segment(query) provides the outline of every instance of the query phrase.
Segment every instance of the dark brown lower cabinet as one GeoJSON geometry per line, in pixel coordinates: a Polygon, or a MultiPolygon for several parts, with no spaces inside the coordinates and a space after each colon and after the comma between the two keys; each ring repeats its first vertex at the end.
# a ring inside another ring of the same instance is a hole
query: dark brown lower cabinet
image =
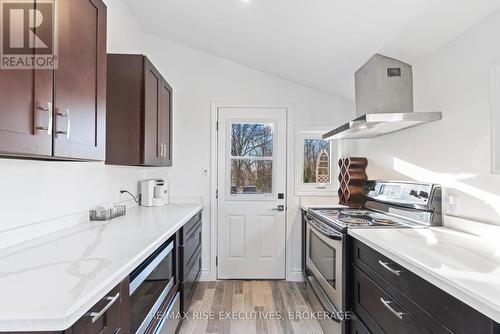
{"type": "Polygon", "coordinates": [[[180,232],[180,260],[181,264],[180,268],[181,296],[181,308],[183,312],[187,312],[191,303],[194,294],[195,288],[201,274],[201,258],[202,254],[201,247],[202,226],[201,211],[200,211],[184,225],[180,232]]]}
{"type": "Polygon", "coordinates": [[[73,325],[68,332],[72,334],[115,334],[119,333],[128,334],[129,332],[128,314],[129,306],[129,280],[127,278],[119,285],[109,292],[105,297],[89,310],[89,312],[73,325]]]}
{"type": "Polygon", "coordinates": [[[401,334],[410,333],[431,334],[431,330],[428,328],[406,309],[393,297],[375,284],[370,278],[357,268],[353,266],[353,285],[355,286],[353,294],[354,304],[353,302],[354,311],[360,318],[364,319],[367,324],[373,333],[396,333],[401,334]]]}
{"type": "Polygon", "coordinates": [[[356,334],[374,333],[401,334],[409,333],[420,334],[430,333],[447,334],[455,333],[496,334],[500,333],[500,325],[427,281],[357,240],[352,239],[350,243],[350,255],[352,259],[350,276],[349,297],[350,309],[353,313],[353,319],[349,326],[349,333],[356,334]]]}
{"type": "Polygon", "coordinates": [[[352,334],[370,334],[370,331],[368,330],[364,324],[356,315],[352,315],[349,324],[350,322],[350,328],[349,333],[352,334]]]}
{"type": "Polygon", "coordinates": [[[2,332],[2,334],[79,334],[129,334],[129,277],[126,277],[123,281],[111,290],[71,327],[64,331],[8,332],[2,332]]]}

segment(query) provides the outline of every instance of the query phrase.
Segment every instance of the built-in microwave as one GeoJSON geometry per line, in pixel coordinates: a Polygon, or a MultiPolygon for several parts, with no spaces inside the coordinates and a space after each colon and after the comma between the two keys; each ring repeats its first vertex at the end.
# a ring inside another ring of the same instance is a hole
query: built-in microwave
{"type": "Polygon", "coordinates": [[[180,299],[178,293],[174,293],[175,281],[175,240],[170,240],[165,243],[132,272],[130,276],[130,284],[129,288],[130,300],[130,326],[131,332],[136,334],[165,332],[165,328],[177,328],[175,322],[179,322],[178,317],[170,317],[168,313],[179,309],[180,299]],[[158,321],[158,316],[162,317],[161,321],[158,321]]]}

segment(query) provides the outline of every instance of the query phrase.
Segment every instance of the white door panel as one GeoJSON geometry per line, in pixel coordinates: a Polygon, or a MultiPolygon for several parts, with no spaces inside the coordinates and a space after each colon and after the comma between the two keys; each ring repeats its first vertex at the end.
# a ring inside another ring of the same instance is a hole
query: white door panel
{"type": "Polygon", "coordinates": [[[218,279],[285,279],[285,211],[276,211],[279,205],[285,206],[286,174],[286,109],[240,108],[218,108],[219,129],[218,139],[218,279]],[[282,198],[278,198],[278,194],[282,194],[282,198]]]}

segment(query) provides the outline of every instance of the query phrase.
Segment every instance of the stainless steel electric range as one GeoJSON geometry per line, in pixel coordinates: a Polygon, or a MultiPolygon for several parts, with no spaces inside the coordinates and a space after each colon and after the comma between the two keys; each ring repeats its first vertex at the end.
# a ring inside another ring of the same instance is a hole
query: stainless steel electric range
{"type": "Polygon", "coordinates": [[[347,265],[349,261],[347,257],[347,233],[349,229],[384,228],[423,228],[442,225],[441,204],[441,187],[435,184],[387,181],[369,181],[365,190],[366,203],[362,209],[331,208],[325,209],[308,209],[306,216],[306,266],[309,300],[314,311],[331,315],[319,321],[325,333],[339,334],[346,332],[346,321],[345,316],[347,295],[347,265]]]}

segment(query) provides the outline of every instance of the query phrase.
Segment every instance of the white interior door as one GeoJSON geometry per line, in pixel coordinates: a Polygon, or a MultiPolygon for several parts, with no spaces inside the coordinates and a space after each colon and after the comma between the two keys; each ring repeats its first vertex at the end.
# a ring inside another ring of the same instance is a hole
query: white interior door
{"type": "Polygon", "coordinates": [[[218,279],[285,279],[285,273],[286,161],[286,109],[256,108],[218,108],[218,265],[218,279]]]}

